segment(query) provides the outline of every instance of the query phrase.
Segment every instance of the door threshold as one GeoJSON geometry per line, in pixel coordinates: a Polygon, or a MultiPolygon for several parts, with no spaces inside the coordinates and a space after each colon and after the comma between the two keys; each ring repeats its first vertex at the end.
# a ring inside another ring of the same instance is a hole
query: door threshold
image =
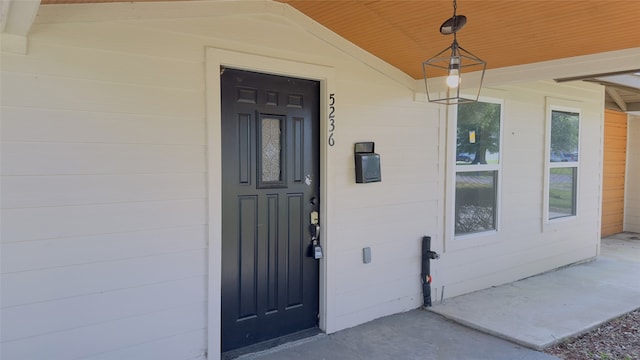
{"type": "Polygon", "coordinates": [[[259,352],[267,350],[288,343],[304,339],[320,334],[321,332],[318,327],[308,329],[304,330],[254,344],[244,347],[221,353],[221,360],[228,360],[235,359],[241,356],[259,352]]]}

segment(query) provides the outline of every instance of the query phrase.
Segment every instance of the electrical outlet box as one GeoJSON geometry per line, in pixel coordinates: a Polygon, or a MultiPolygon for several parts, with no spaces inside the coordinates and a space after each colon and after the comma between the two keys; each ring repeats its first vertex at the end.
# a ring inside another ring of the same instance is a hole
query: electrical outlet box
{"type": "Polygon", "coordinates": [[[372,259],[371,256],[371,249],[370,247],[366,247],[364,248],[363,249],[363,263],[366,264],[370,263],[372,259]]]}

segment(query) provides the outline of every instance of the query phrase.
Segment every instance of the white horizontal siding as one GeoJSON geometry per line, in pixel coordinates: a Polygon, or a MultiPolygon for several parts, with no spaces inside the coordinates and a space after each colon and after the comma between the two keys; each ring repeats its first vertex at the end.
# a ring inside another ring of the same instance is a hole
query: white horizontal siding
{"type": "Polygon", "coordinates": [[[123,23],[89,23],[34,25],[27,56],[2,53],[1,204],[2,359],[204,359],[206,348],[207,230],[204,53],[202,40],[187,41],[183,35],[160,35],[155,31],[139,31],[123,23]]]}
{"type": "Polygon", "coordinates": [[[125,174],[85,175],[81,176],[73,175],[42,175],[20,176],[3,176],[1,185],[3,196],[1,200],[2,208],[9,209],[32,207],[46,207],[134,202],[183,200],[192,199],[202,199],[206,194],[206,187],[205,180],[201,173],[150,173],[146,174],[125,174]]]}
{"type": "Polygon", "coordinates": [[[206,308],[205,303],[201,302],[156,312],[152,312],[84,327],[17,340],[4,342],[1,350],[3,359],[60,360],[77,359],[128,347],[163,338],[168,338],[186,333],[199,337],[195,330],[205,329],[206,323],[206,308]]]}
{"type": "MultiPolygon", "coordinates": [[[[351,276],[337,279],[335,286],[337,292],[342,299],[351,298],[346,294],[359,292],[371,288],[377,289],[380,278],[391,280],[395,279],[412,287],[412,292],[420,292],[420,258],[421,238],[416,238],[411,241],[391,237],[388,242],[373,244],[362,244],[371,248],[371,263],[365,265],[362,261],[362,247],[347,249],[335,257],[338,262],[337,269],[343,273],[348,272],[351,276]]],[[[374,304],[378,301],[375,297],[369,299],[356,297],[365,304],[374,304]]],[[[400,295],[407,295],[407,293],[397,293],[393,296],[400,295]]]]}
{"type": "Polygon", "coordinates": [[[179,307],[192,305],[193,299],[204,299],[206,277],[199,275],[195,276],[137,287],[121,289],[59,299],[6,308],[3,312],[4,321],[17,324],[10,333],[4,331],[2,341],[9,341],[36,336],[41,336],[52,333],[90,326],[115,319],[122,319],[141,314],[157,312],[179,307]],[[31,317],[39,321],[21,321],[31,317]]]}
{"type": "Polygon", "coordinates": [[[104,144],[69,143],[27,143],[5,142],[2,146],[3,175],[51,175],[84,174],[150,173],[175,172],[203,172],[205,165],[205,148],[201,146],[176,145],[104,144]]]}
{"type": "Polygon", "coordinates": [[[185,200],[89,205],[58,207],[44,207],[32,208],[4,209],[2,213],[2,242],[9,242],[68,237],[76,236],[106,234],[120,232],[134,231],[205,224],[205,201],[201,199],[185,200]]]}
{"type": "MultiPolygon", "coordinates": [[[[468,258],[464,256],[448,256],[443,262],[450,266],[448,274],[454,275],[456,271],[469,272],[465,277],[470,279],[484,276],[485,273],[494,273],[499,272],[503,269],[512,269],[523,263],[534,262],[542,260],[547,257],[553,257],[559,254],[565,253],[581,247],[590,247],[591,251],[595,251],[595,243],[587,243],[583,245],[576,246],[575,241],[572,237],[572,231],[565,231],[556,233],[552,236],[545,238],[538,233],[537,236],[525,235],[521,237],[513,237],[507,242],[500,243],[502,261],[487,262],[483,257],[468,258]]],[[[484,252],[483,248],[476,248],[475,252],[484,252]]]]}
{"type": "MultiPolygon", "coordinates": [[[[625,207],[625,211],[627,211],[631,214],[625,216],[625,231],[634,232],[640,232],[640,216],[635,214],[640,213],[640,207],[630,206],[625,207]]],[[[638,201],[636,200],[630,199],[629,201],[638,201]]]]}
{"type": "MultiPolygon", "coordinates": [[[[148,57],[152,63],[157,59],[166,59],[179,62],[190,61],[194,59],[203,60],[203,39],[193,38],[170,32],[146,31],[130,24],[109,22],[75,22],[68,20],[71,22],[51,24],[34,24],[31,31],[30,46],[36,46],[40,44],[45,44],[53,46],[73,47],[118,53],[122,56],[129,56],[134,55],[148,57]]],[[[126,65],[126,60],[120,57],[118,63],[126,65]]],[[[171,76],[172,72],[159,75],[163,76],[171,76]]]]}
{"type": "Polygon", "coordinates": [[[21,73],[5,71],[3,75],[3,84],[21,84],[10,91],[3,91],[3,102],[4,106],[101,112],[110,113],[141,114],[179,118],[184,117],[191,118],[198,117],[203,118],[204,104],[204,95],[201,89],[177,89],[114,83],[99,81],[21,73]]]}
{"type": "MultiPolygon", "coordinates": [[[[445,286],[445,296],[450,297],[515,280],[595,256],[599,239],[600,176],[602,149],[602,89],[594,86],[571,86],[540,82],[506,87],[502,90],[487,90],[484,95],[504,100],[502,128],[503,132],[501,157],[500,200],[498,204],[498,231],[457,239],[449,235],[446,241],[446,250],[440,260],[434,262],[432,266],[438,274],[434,279],[434,288],[445,286]],[[572,99],[571,103],[581,111],[580,166],[578,197],[578,217],[550,224],[544,218],[545,147],[546,138],[545,125],[546,121],[545,106],[548,97],[563,99],[572,99]]],[[[444,229],[451,235],[454,229],[444,229]]]]}
{"type": "Polygon", "coordinates": [[[191,360],[205,360],[207,351],[203,344],[206,344],[206,339],[207,333],[206,329],[199,329],[197,330],[188,332],[128,347],[102,353],[95,355],[81,358],[84,360],[112,360],[135,359],[172,360],[178,359],[191,360]]]}
{"type": "Polygon", "coordinates": [[[352,327],[361,324],[363,319],[374,319],[390,315],[415,309],[417,307],[416,302],[416,298],[422,296],[419,294],[414,294],[413,296],[399,297],[387,300],[387,307],[361,307],[356,311],[339,318],[336,325],[343,329],[352,327]]]}
{"type": "Polygon", "coordinates": [[[447,282],[444,289],[445,298],[467,293],[472,289],[478,288],[478,283],[482,284],[480,289],[482,289],[511,282],[531,276],[532,273],[537,274],[545,270],[540,269],[552,269],[560,267],[592,257],[595,250],[595,243],[591,246],[581,247],[574,247],[566,253],[555,252],[550,254],[529,254],[525,257],[532,260],[528,262],[523,262],[511,267],[505,267],[498,272],[484,273],[480,276],[475,277],[471,274],[477,273],[473,269],[469,269],[467,275],[456,282],[447,282]]]}
{"type": "Polygon", "coordinates": [[[445,177],[446,121],[436,106],[414,101],[413,90],[389,68],[373,69],[370,64],[381,64],[299,16],[300,26],[283,5],[269,2],[207,2],[43,6],[29,39],[29,55],[2,54],[2,251],[2,359],[203,359],[207,338],[219,338],[219,328],[206,329],[207,241],[209,230],[207,208],[207,151],[217,144],[207,144],[206,114],[205,48],[209,46],[326,66],[335,72],[329,91],[336,95],[335,146],[327,149],[324,170],[329,197],[325,225],[327,320],[329,332],[420,306],[420,240],[423,235],[433,236],[433,248],[444,256],[432,265],[435,289],[445,286],[446,297],[513,280],[594,255],[597,241],[596,218],[598,202],[591,194],[599,193],[599,122],[602,94],[593,88],[542,83],[494,89],[486,93],[505,100],[502,176],[501,226],[499,235],[480,245],[470,238],[467,246],[445,251],[445,177]],[[545,96],[578,98],[584,109],[579,219],[542,231],[544,116],[545,96]],[[354,184],[353,143],[373,140],[381,157],[382,183],[354,184]],[[362,247],[372,248],[372,263],[362,264],[362,247]],[[197,9],[188,16],[175,15],[186,7],[197,9]]]}
{"type": "Polygon", "coordinates": [[[188,251],[206,248],[206,225],[193,225],[178,227],[106,234],[47,239],[32,241],[23,241],[4,243],[2,255],[2,274],[14,273],[75,265],[114,261],[126,258],[129,259],[188,251]]]}
{"type": "MultiPolygon", "coordinates": [[[[394,278],[386,275],[383,281],[378,280],[375,285],[365,288],[357,288],[349,292],[345,292],[340,294],[344,301],[339,302],[337,308],[337,313],[342,317],[348,317],[363,310],[373,308],[384,309],[385,307],[378,306],[380,301],[391,303],[399,299],[406,301],[410,299],[412,303],[410,307],[404,309],[406,310],[417,308],[421,304],[420,287],[418,285],[420,280],[419,273],[415,273],[411,278],[405,274],[400,277],[394,278]],[[385,290],[382,294],[378,288],[384,288],[385,290]]],[[[389,309],[388,304],[385,308],[389,309]]]]}
{"type": "MultiPolygon", "coordinates": [[[[534,247],[526,248],[526,245],[522,246],[523,250],[502,253],[500,263],[489,263],[480,259],[461,263],[461,259],[455,259],[449,263],[446,259],[443,264],[437,265],[446,267],[447,271],[443,273],[441,283],[445,288],[445,296],[449,297],[468,292],[468,288],[474,288],[476,283],[497,285],[527,277],[532,273],[539,273],[541,268],[551,267],[551,269],[592,257],[597,244],[588,244],[579,246],[569,241],[558,241],[557,243],[534,247]]],[[[523,240],[536,241],[531,238],[520,238],[523,240]]],[[[482,248],[476,248],[477,252],[482,252],[482,248]]]]}
{"type": "Polygon", "coordinates": [[[420,282],[420,246],[422,235],[439,235],[441,216],[438,209],[443,189],[440,179],[439,150],[440,123],[437,109],[425,104],[411,101],[413,95],[400,86],[389,83],[379,75],[359,67],[343,70],[336,101],[336,144],[331,155],[333,191],[331,201],[335,210],[330,227],[336,231],[327,246],[331,267],[330,271],[335,304],[332,309],[337,316],[332,320],[335,330],[353,326],[367,320],[418,307],[422,302],[420,282]],[[353,157],[353,144],[360,141],[375,141],[375,152],[380,154],[382,183],[356,184],[353,157]],[[362,250],[365,246],[371,248],[372,262],[367,264],[362,263],[362,250]]]}
{"type": "MultiPolygon", "coordinates": [[[[355,222],[350,225],[347,222],[336,224],[337,228],[340,232],[340,236],[349,240],[340,248],[346,251],[353,248],[376,244],[380,244],[388,242],[396,244],[401,247],[407,242],[413,242],[420,239],[422,235],[433,235],[429,230],[437,225],[435,221],[437,218],[432,210],[420,210],[422,211],[407,215],[405,220],[397,220],[393,222],[390,220],[384,220],[374,224],[370,222],[355,222]],[[414,218],[416,213],[425,216],[424,220],[414,218]]],[[[426,204],[426,207],[434,207],[436,204],[426,204]]],[[[399,216],[389,211],[387,214],[392,214],[399,216]]],[[[385,212],[390,210],[385,208],[385,212]]],[[[415,204],[409,204],[410,207],[415,204]]],[[[394,206],[389,208],[393,210],[394,206]]]]}
{"type": "Polygon", "coordinates": [[[32,41],[28,56],[9,54],[2,54],[2,64],[13,71],[38,77],[45,75],[52,78],[61,77],[110,83],[134,84],[142,86],[202,91],[204,87],[202,80],[202,59],[194,60],[181,60],[158,57],[153,57],[129,53],[125,60],[122,53],[96,48],[57,45],[53,42],[46,42],[37,37],[32,41]],[[96,64],[100,64],[100,72],[95,71],[96,64]],[[72,58],[74,66],[68,66],[72,58]]]}
{"type": "Polygon", "coordinates": [[[640,232],[640,186],[637,185],[640,183],[640,116],[629,115],[628,128],[627,165],[627,170],[625,192],[624,231],[636,232],[640,232]]]}
{"type": "Polygon", "coordinates": [[[2,140],[15,142],[78,143],[144,144],[185,145],[205,145],[205,125],[200,117],[169,117],[161,115],[116,114],[110,113],[87,111],[45,109],[29,107],[11,107],[3,104],[2,140]]]}
{"type": "Polygon", "coordinates": [[[36,19],[35,23],[49,24],[64,23],[71,21],[81,14],[83,22],[118,21],[147,19],[170,20],[190,18],[195,19],[205,17],[213,18],[217,17],[236,16],[271,11],[284,10],[277,3],[269,2],[262,2],[257,10],[254,2],[241,2],[240,4],[224,2],[212,6],[205,3],[199,3],[185,7],[181,2],[161,2],[151,7],[134,3],[123,6],[100,5],[88,7],[71,7],[63,8],[52,6],[40,8],[40,13],[45,15],[36,19]]]}
{"type": "Polygon", "coordinates": [[[432,202],[422,201],[392,205],[381,205],[369,207],[351,207],[343,206],[336,210],[336,216],[340,218],[340,222],[333,226],[338,226],[340,231],[348,231],[353,226],[358,227],[372,224],[376,224],[379,228],[391,226],[398,223],[409,223],[416,220],[413,215],[417,213],[425,215],[425,221],[437,215],[436,205],[432,202]],[[390,217],[388,213],[394,214],[394,217],[390,217]]]}
{"type": "Polygon", "coordinates": [[[130,288],[201,275],[206,273],[206,253],[202,250],[191,250],[175,253],[97,263],[75,265],[39,270],[2,274],[2,304],[3,308],[84,295],[94,294],[126,288],[130,288]]]}
{"type": "MultiPolygon", "coordinates": [[[[394,186],[384,186],[379,184],[371,183],[366,185],[361,185],[364,189],[359,189],[354,192],[345,190],[338,192],[337,196],[342,197],[345,207],[351,207],[347,204],[357,204],[357,208],[375,206],[390,206],[397,204],[420,202],[427,196],[431,196],[431,189],[416,185],[415,187],[398,185],[394,186]],[[407,189],[414,191],[409,193],[407,189]]],[[[384,167],[381,168],[383,181],[384,181],[384,167]]],[[[355,183],[355,175],[353,178],[355,183]]]]}

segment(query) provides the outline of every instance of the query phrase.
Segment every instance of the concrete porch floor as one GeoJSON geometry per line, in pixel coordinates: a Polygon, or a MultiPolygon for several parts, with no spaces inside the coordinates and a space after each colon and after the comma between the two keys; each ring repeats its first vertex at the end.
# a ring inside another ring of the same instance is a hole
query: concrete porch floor
{"type": "Polygon", "coordinates": [[[488,359],[497,360],[506,359],[541,360],[558,359],[553,356],[537,351],[569,337],[579,334],[640,307],[640,234],[622,233],[602,239],[601,255],[593,261],[564,268],[511,283],[445,300],[442,304],[436,301],[430,311],[415,310],[378,319],[365,324],[329,335],[323,334],[283,345],[276,348],[242,356],[241,359],[279,360],[298,359],[312,360],[355,359],[488,359]]]}
{"type": "Polygon", "coordinates": [[[443,304],[434,304],[431,310],[455,321],[470,327],[531,348],[541,350],[564,339],[587,331],[605,322],[634,310],[640,308],[640,234],[628,233],[622,233],[601,239],[601,254],[593,261],[568,267],[504,285],[445,300],[443,304]]]}
{"type": "Polygon", "coordinates": [[[430,311],[422,310],[414,310],[385,317],[329,335],[323,334],[289,343],[264,351],[240,356],[237,360],[412,360],[559,360],[556,357],[515,344],[456,323],[430,311]]]}

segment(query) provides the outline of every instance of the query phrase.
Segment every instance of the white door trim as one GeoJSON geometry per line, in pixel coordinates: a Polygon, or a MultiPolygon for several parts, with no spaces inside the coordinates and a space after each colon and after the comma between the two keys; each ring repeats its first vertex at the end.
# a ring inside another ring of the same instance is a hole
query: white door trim
{"type": "Polygon", "coordinates": [[[333,177],[328,166],[330,154],[328,142],[328,106],[329,94],[335,93],[332,89],[334,82],[334,69],[323,65],[303,63],[259,55],[209,47],[206,49],[205,68],[206,123],[207,149],[208,227],[208,303],[207,335],[208,359],[219,359],[221,348],[220,334],[221,328],[221,289],[222,221],[222,164],[221,141],[221,105],[220,66],[225,66],[265,73],[302,78],[320,81],[320,136],[321,222],[322,226],[321,241],[324,247],[325,258],[320,261],[320,285],[319,294],[320,328],[326,332],[332,332],[332,311],[335,307],[328,295],[327,286],[329,282],[328,266],[331,256],[330,240],[332,231],[330,227],[332,208],[328,200],[333,177]]]}

